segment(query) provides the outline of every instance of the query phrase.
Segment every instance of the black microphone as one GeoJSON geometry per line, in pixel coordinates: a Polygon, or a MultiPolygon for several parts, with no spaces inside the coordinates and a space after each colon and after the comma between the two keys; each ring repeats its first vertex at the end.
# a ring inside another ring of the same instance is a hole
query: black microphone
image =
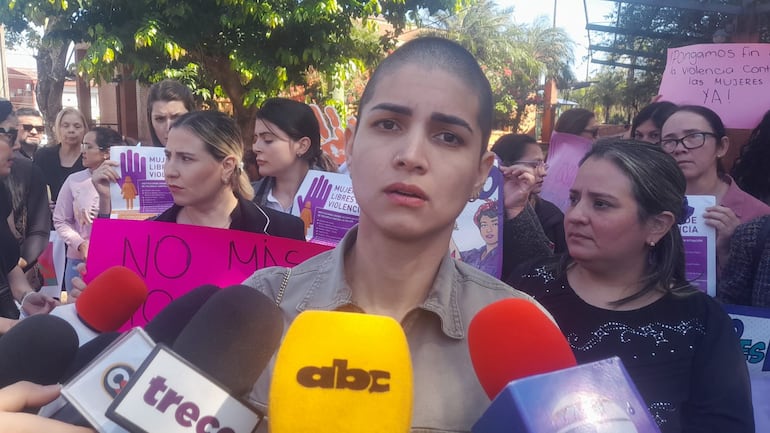
{"type": "Polygon", "coordinates": [[[173,351],[220,383],[234,395],[247,395],[278,348],[283,334],[283,317],[280,309],[273,300],[253,288],[242,285],[235,285],[221,290],[212,297],[189,322],[172,346],[173,351]]]}
{"type": "MultiPolygon", "coordinates": [[[[147,422],[149,430],[155,430],[167,421],[176,422],[175,407],[150,405],[143,397],[145,393],[162,395],[161,390],[168,390],[168,394],[182,390],[194,383],[196,390],[208,387],[217,388],[226,395],[240,397],[248,392],[264,369],[279,345],[283,329],[282,313],[274,301],[252,288],[244,286],[233,286],[214,292],[201,306],[175,339],[171,347],[173,352],[160,343],[153,352],[116,396],[109,408],[116,407],[119,402],[139,393],[142,401],[140,410],[122,414],[116,417],[108,408],[106,416],[131,431],[136,423],[147,422]],[[163,368],[152,370],[160,353],[172,353],[174,364],[164,364],[163,368]],[[188,363],[197,369],[197,377],[190,379],[188,363]],[[161,416],[160,422],[151,416],[161,416]]],[[[199,423],[204,430],[213,426],[211,416],[204,416],[204,410],[207,406],[209,394],[197,401],[195,392],[184,392],[185,398],[194,400],[185,402],[187,408],[196,401],[201,411],[199,423]]],[[[100,413],[82,413],[89,420],[105,416],[103,408],[100,413]]],[[[246,408],[247,412],[255,413],[254,409],[246,408]]],[[[168,317],[179,317],[169,312],[168,317]]],[[[224,417],[220,422],[228,422],[224,417]]]]}
{"type": "Polygon", "coordinates": [[[54,316],[46,315],[34,315],[19,322],[0,338],[0,388],[22,380],[45,385],[55,384],[59,382],[72,361],[78,348],[78,338],[74,329],[64,320],[54,316]]]}

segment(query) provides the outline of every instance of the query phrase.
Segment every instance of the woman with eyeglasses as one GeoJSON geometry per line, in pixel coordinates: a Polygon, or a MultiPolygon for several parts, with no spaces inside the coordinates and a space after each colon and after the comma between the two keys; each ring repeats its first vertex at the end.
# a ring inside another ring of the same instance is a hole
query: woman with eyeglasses
{"type": "MultiPolygon", "coordinates": [[[[535,138],[525,134],[507,134],[500,137],[490,149],[499,157],[501,166],[524,170],[532,174],[532,187],[525,202],[534,210],[546,236],[550,240],[553,251],[558,254],[566,251],[566,242],[564,236],[563,220],[564,215],[558,207],[551,202],[541,198],[539,194],[542,189],[543,182],[548,173],[549,166],[545,161],[545,154],[535,138]]],[[[509,238],[504,235],[504,239],[509,238]]]]}
{"type": "Polygon", "coordinates": [[[52,205],[56,202],[62,185],[69,175],[86,169],[81,160],[81,145],[88,126],[87,121],[82,113],[76,108],[66,107],[57,114],[54,126],[54,131],[58,144],[41,148],[36,152],[34,161],[42,170],[46,178],[46,182],[50,189],[52,205]]]}
{"type": "Polygon", "coordinates": [[[72,278],[77,275],[76,265],[87,260],[90,235],[93,221],[98,212],[99,196],[92,182],[92,173],[98,168],[109,158],[109,149],[113,146],[121,146],[125,144],[120,134],[112,129],[104,127],[95,127],[85,134],[81,147],[82,161],[85,169],[69,176],[62,185],[53,214],[53,224],[55,229],[67,246],[67,261],[64,278],[65,282],[65,289],[69,292],[72,287],[72,278]]]}
{"type": "Polygon", "coordinates": [[[726,172],[721,160],[727,152],[730,145],[722,119],[713,111],[703,106],[680,106],[666,121],[662,128],[660,146],[675,159],[687,182],[686,195],[711,195],[716,197],[716,206],[709,207],[703,216],[705,223],[715,228],[717,237],[717,262],[719,268],[727,263],[731,238],[738,225],[765,214],[770,214],[770,207],[742,190],[726,172]]]}
{"type": "MultiPolygon", "coordinates": [[[[12,202],[9,190],[5,182],[0,182],[0,334],[4,334],[14,325],[19,317],[19,309],[16,305],[17,301],[25,314],[48,313],[55,305],[55,301],[51,298],[33,291],[23,271],[19,265],[20,251],[19,244],[12,230],[10,216],[12,212],[12,202]]],[[[13,162],[13,154],[12,149],[18,134],[16,117],[13,115],[12,104],[7,100],[0,99],[0,179],[9,176],[13,162]]]]}

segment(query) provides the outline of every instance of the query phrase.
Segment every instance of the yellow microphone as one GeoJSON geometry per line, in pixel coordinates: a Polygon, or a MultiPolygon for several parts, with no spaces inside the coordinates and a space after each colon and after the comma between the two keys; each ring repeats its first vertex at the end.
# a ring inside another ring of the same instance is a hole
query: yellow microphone
{"type": "Polygon", "coordinates": [[[397,433],[410,431],[413,396],[413,382],[410,354],[406,337],[399,323],[390,317],[345,312],[307,311],[298,315],[288,330],[277,355],[271,385],[268,407],[269,432],[274,433],[364,432],[373,433],[397,433]]]}

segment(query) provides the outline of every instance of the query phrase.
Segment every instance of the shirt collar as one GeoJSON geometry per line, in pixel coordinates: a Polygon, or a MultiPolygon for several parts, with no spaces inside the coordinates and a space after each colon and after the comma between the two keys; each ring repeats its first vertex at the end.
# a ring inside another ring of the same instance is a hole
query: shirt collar
{"type": "MultiPolygon", "coordinates": [[[[359,307],[352,303],[352,291],[345,278],[344,261],[345,253],[355,244],[358,226],[350,229],[340,242],[322,262],[314,265],[315,277],[297,308],[299,312],[306,310],[355,310],[363,312],[359,307]]],[[[418,308],[435,314],[440,318],[444,334],[451,338],[460,339],[465,337],[465,327],[458,303],[458,293],[462,285],[461,278],[456,271],[457,264],[447,253],[442,260],[431,289],[423,303],[418,308]]]]}

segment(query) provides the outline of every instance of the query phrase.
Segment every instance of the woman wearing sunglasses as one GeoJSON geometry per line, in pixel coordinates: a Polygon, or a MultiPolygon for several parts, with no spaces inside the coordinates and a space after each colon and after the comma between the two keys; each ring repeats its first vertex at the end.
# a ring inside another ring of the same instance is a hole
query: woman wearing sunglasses
{"type": "Polygon", "coordinates": [[[770,214],[770,207],[742,190],[738,186],[726,172],[721,159],[727,152],[730,145],[722,119],[713,111],[703,106],[681,106],[667,119],[661,130],[662,138],[660,142],[661,147],[675,159],[687,182],[686,195],[711,195],[716,197],[716,205],[708,208],[703,217],[705,223],[715,228],[717,236],[717,262],[719,267],[726,265],[732,235],[738,225],[765,214],[770,214]]]}

